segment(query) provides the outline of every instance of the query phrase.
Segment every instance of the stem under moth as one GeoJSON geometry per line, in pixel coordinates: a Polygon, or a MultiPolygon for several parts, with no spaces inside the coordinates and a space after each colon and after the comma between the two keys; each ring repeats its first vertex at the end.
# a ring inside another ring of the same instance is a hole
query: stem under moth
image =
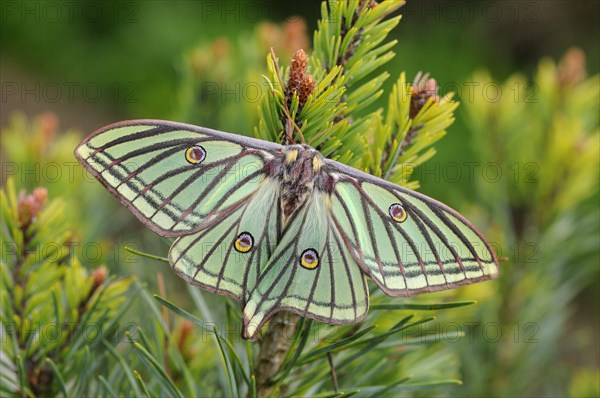
{"type": "Polygon", "coordinates": [[[257,397],[266,397],[274,395],[285,395],[286,387],[285,383],[274,383],[274,377],[281,367],[286,356],[291,347],[298,323],[299,316],[290,312],[282,311],[275,314],[271,319],[267,328],[259,343],[260,351],[256,363],[256,373],[257,397]]]}

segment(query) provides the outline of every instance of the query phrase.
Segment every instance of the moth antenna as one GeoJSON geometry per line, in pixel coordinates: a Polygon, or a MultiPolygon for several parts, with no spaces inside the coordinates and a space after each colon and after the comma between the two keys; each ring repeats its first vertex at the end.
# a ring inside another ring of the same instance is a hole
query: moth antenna
{"type": "Polygon", "coordinates": [[[334,127],[336,126],[336,123],[333,124],[327,128],[316,134],[315,134],[307,144],[311,145],[311,143],[325,134],[334,127]]]}

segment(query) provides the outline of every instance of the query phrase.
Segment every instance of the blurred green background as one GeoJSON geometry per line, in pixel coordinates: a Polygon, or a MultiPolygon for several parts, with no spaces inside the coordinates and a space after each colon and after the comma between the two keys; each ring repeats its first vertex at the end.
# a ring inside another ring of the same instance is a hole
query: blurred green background
{"type": "MultiPolygon", "coordinates": [[[[550,150],[542,144],[552,136],[534,132],[554,131],[553,109],[561,109],[559,90],[544,79],[551,67],[538,64],[545,56],[557,63],[572,46],[583,50],[588,77],[597,75],[600,64],[600,2],[594,1],[411,1],[400,11],[404,18],[390,36],[398,40],[395,58],[385,67],[393,76],[385,83],[386,93],[402,70],[410,80],[419,71],[430,72],[444,93],[454,90],[461,105],[448,135],[436,146],[438,155],[415,173],[421,191],[467,214],[497,245],[506,261],[501,264],[501,280],[492,288],[472,287],[455,294],[460,298],[481,300],[476,316],[471,307],[454,313],[459,326],[475,320],[500,323],[502,339],[466,339],[450,345],[459,359],[464,386],[437,391],[442,394],[478,396],[499,395],[589,396],[600,392],[598,233],[597,152],[586,155],[586,162],[563,175],[555,171],[576,162],[576,156],[545,159],[550,150]],[[526,164],[535,162],[536,183],[530,186],[493,181],[481,174],[484,162],[498,161],[507,176],[513,163],[527,174],[526,164]],[[560,191],[577,179],[589,188],[564,200],[573,206],[555,205],[544,193],[540,181],[560,191]],[[518,101],[502,100],[503,108],[493,108],[496,101],[485,101],[500,88],[507,98],[520,93],[518,101]],[[522,77],[499,86],[517,72],[522,77]],[[457,177],[447,166],[457,166],[461,174],[457,177]],[[476,164],[473,177],[469,177],[469,164],[476,164]],[[558,247],[564,248],[564,257],[557,259],[558,247]]],[[[170,244],[147,231],[98,184],[85,180],[77,168],[69,181],[42,174],[24,175],[22,167],[8,168],[5,162],[30,161],[43,158],[63,164],[74,161],[70,153],[81,137],[104,125],[127,118],[166,118],[251,135],[256,105],[252,82],[264,88],[259,76],[265,73],[265,56],[272,45],[285,64],[297,47],[309,48],[320,10],[320,1],[288,3],[277,1],[36,2],[3,2],[0,29],[2,98],[0,114],[3,139],[3,183],[9,174],[17,177],[17,187],[47,186],[51,196],[63,196],[74,204],[69,214],[82,242],[97,242],[103,253],[90,259],[97,264],[104,262],[118,275],[138,274],[153,287],[157,270],[165,271],[167,290],[176,291],[182,282],[161,265],[128,261],[121,249],[125,242],[164,256],[170,244]],[[37,129],[38,137],[26,143],[18,133],[37,129]],[[51,111],[31,126],[17,114],[33,117],[51,111]],[[50,144],[55,134],[61,134],[60,145],[50,144]]],[[[587,81],[588,97],[571,92],[574,106],[566,106],[566,128],[578,131],[562,136],[556,148],[566,148],[582,141],[576,132],[591,132],[597,137],[584,143],[597,146],[598,79],[587,81]]]]}

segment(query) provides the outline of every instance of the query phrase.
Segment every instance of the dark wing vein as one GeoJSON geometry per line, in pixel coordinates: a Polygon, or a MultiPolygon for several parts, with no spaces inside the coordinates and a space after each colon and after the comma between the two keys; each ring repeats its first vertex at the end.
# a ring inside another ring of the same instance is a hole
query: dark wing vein
{"type": "Polygon", "coordinates": [[[428,225],[429,228],[437,235],[440,240],[450,251],[454,257],[457,263],[467,278],[466,272],[463,266],[461,257],[458,254],[452,245],[448,240],[445,234],[420,210],[415,206],[414,206],[408,201],[402,200],[395,192],[391,192],[401,201],[401,203],[415,215],[415,219],[417,218],[428,225]]]}
{"type": "Polygon", "coordinates": [[[340,256],[342,259],[348,280],[350,285],[352,297],[352,301],[353,305],[352,305],[354,312],[354,318],[357,319],[357,311],[356,302],[357,304],[355,285],[354,287],[354,282],[351,277],[351,273],[347,259],[344,252],[343,247],[340,243],[338,237],[334,235],[335,240],[339,250],[340,250],[340,256]]]}
{"type": "Polygon", "coordinates": [[[456,225],[450,220],[447,217],[442,210],[427,203],[427,206],[443,221],[446,226],[451,229],[472,254],[478,265],[483,274],[485,274],[480,259],[473,246],[456,225]]]}

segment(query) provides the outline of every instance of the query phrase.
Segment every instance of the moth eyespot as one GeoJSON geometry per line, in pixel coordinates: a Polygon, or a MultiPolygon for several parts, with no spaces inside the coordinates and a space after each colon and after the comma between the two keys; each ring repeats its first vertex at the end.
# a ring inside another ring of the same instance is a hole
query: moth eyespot
{"type": "Polygon", "coordinates": [[[204,161],[206,157],[206,150],[201,146],[197,145],[188,148],[185,153],[185,157],[187,161],[191,164],[196,164],[200,163],[204,161]]]}
{"type": "Polygon", "coordinates": [[[315,269],[319,264],[319,257],[317,251],[311,248],[312,249],[308,249],[304,250],[300,257],[300,263],[302,267],[309,269],[315,269]]]}
{"type": "Polygon", "coordinates": [[[254,240],[251,234],[247,232],[242,232],[242,233],[238,235],[237,239],[234,242],[234,246],[237,251],[242,253],[246,253],[252,249],[254,242],[254,240]]]}
{"type": "Polygon", "coordinates": [[[407,215],[408,217],[406,210],[398,203],[394,203],[396,204],[392,204],[389,208],[389,213],[393,220],[400,223],[404,222],[407,218],[407,215]]]}

